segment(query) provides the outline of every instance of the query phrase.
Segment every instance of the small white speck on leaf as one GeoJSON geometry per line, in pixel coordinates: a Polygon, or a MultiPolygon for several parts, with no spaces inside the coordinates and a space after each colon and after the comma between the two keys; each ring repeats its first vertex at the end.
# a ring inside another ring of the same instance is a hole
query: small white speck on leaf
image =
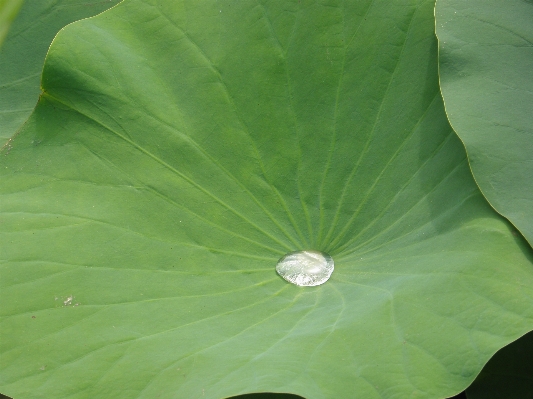
{"type": "Polygon", "coordinates": [[[63,301],[64,305],[64,306],[68,306],[71,305],[74,298],[71,294],[70,296],[69,296],[63,301]]]}

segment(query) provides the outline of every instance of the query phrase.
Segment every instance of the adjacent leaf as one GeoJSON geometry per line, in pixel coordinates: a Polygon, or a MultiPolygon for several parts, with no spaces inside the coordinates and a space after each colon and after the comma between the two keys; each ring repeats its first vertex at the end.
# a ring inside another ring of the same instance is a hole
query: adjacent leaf
{"type": "Polygon", "coordinates": [[[533,273],[531,248],[488,205],[472,180],[463,147],[448,124],[439,92],[432,1],[369,1],[343,3],[304,1],[182,1],[131,0],[95,18],[70,25],[59,34],[49,52],[43,72],[43,94],[35,112],[2,157],[2,228],[0,390],[18,398],[220,398],[255,392],[288,392],[307,398],[443,398],[466,388],[494,352],[533,327],[533,273]],[[312,249],[328,252],[336,261],[332,279],[318,287],[296,287],[275,274],[275,262],[288,251],[312,249]]]}
{"type": "Polygon", "coordinates": [[[473,174],[483,193],[496,210],[509,219],[533,245],[533,81],[532,77],[533,55],[533,2],[521,0],[504,1],[500,0],[438,0],[436,8],[436,29],[439,41],[440,82],[448,116],[453,127],[466,146],[473,174]]]}
{"type": "Polygon", "coordinates": [[[91,0],[26,0],[17,18],[11,28],[6,41],[0,49],[0,145],[6,142],[21,126],[28,118],[36,104],[40,93],[40,78],[45,56],[52,40],[58,31],[67,24],[77,20],[95,15],[116,4],[118,0],[95,1],[91,0]]]}
{"type": "Polygon", "coordinates": [[[6,36],[10,26],[12,22],[15,18],[24,0],[0,0],[0,48],[6,36]]]}
{"type": "Polygon", "coordinates": [[[494,356],[487,364],[471,386],[467,390],[467,395],[469,399],[497,399],[502,398],[525,399],[533,397],[533,332],[530,332],[513,343],[497,352],[494,356]]]}

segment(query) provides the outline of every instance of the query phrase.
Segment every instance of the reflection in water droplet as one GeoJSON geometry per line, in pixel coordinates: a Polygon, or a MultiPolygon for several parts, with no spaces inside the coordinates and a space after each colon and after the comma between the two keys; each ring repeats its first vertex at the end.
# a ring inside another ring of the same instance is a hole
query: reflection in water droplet
{"type": "Polygon", "coordinates": [[[299,286],[316,286],[324,283],[329,279],[334,269],[334,262],[331,256],[325,253],[317,251],[299,251],[289,253],[282,257],[278,262],[276,266],[276,270],[279,275],[289,282],[299,286]]]}

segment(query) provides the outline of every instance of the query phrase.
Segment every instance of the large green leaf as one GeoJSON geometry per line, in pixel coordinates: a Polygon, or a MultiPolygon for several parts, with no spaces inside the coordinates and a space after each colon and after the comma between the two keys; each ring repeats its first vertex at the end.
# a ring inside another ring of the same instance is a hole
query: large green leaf
{"type": "Polygon", "coordinates": [[[40,78],[44,60],[47,51],[53,38],[62,27],[76,20],[92,16],[116,4],[118,0],[95,1],[91,0],[27,0],[14,22],[5,43],[0,49],[0,146],[17,131],[30,115],[38,100],[40,92],[40,78]]]}
{"type": "Polygon", "coordinates": [[[496,210],[511,220],[533,245],[533,2],[526,0],[438,0],[436,8],[436,29],[439,40],[440,77],[443,95],[449,120],[466,147],[474,176],[482,191],[496,210]]]}
{"type": "Polygon", "coordinates": [[[502,398],[523,399],[529,399],[533,397],[533,332],[531,332],[512,343],[495,354],[487,364],[471,386],[466,390],[468,399],[498,399],[502,398]]]}
{"type": "Polygon", "coordinates": [[[533,327],[533,259],[530,248],[488,205],[471,178],[463,147],[448,124],[439,92],[432,2],[423,0],[335,2],[293,1],[178,1],[131,0],[93,19],[73,23],[59,34],[49,52],[43,72],[43,95],[32,117],[2,156],[1,277],[2,324],[0,390],[18,398],[216,398],[261,391],[294,393],[307,398],[341,398],[446,397],[465,388],[495,351],[533,327]],[[294,287],[275,274],[275,263],[284,253],[302,248],[329,251],[337,265],[331,279],[319,287],[294,287]]]}

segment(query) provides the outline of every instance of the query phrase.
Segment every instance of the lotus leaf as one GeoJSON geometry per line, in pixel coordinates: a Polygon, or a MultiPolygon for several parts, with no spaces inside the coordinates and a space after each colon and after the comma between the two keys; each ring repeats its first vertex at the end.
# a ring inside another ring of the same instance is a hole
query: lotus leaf
{"type": "Polygon", "coordinates": [[[533,2],[521,0],[474,0],[466,2],[459,0],[437,0],[436,11],[436,29],[439,40],[439,54],[441,87],[448,116],[452,126],[465,144],[474,176],[483,193],[496,210],[509,219],[519,229],[529,242],[533,245],[533,2]]]}
{"type": "Polygon", "coordinates": [[[90,17],[116,4],[118,0],[95,1],[91,0],[26,0],[12,26],[5,42],[0,48],[0,146],[16,133],[32,112],[38,100],[40,92],[40,80],[44,59],[51,42],[56,33],[67,24],[82,18],[90,17]]]}
{"type": "Polygon", "coordinates": [[[533,258],[531,248],[505,219],[492,210],[473,181],[463,146],[448,123],[440,93],[432,1],[221,1],[129,0],[93,18],[70,24],[54,40],[43,67],[41,100],[22,130],[4,150],[1,159],[1,294],[0,391],[17,398],[221,398],[256,392],[293,393],[309,399],[336,398],[444,398],[465,389],[497,350],[533,328],[533,258]],[[330,280],[316,287],[297,287],[275,273],[276,261],[287,252],[308,249],[330,253],[336,264],[330,280]]]}

